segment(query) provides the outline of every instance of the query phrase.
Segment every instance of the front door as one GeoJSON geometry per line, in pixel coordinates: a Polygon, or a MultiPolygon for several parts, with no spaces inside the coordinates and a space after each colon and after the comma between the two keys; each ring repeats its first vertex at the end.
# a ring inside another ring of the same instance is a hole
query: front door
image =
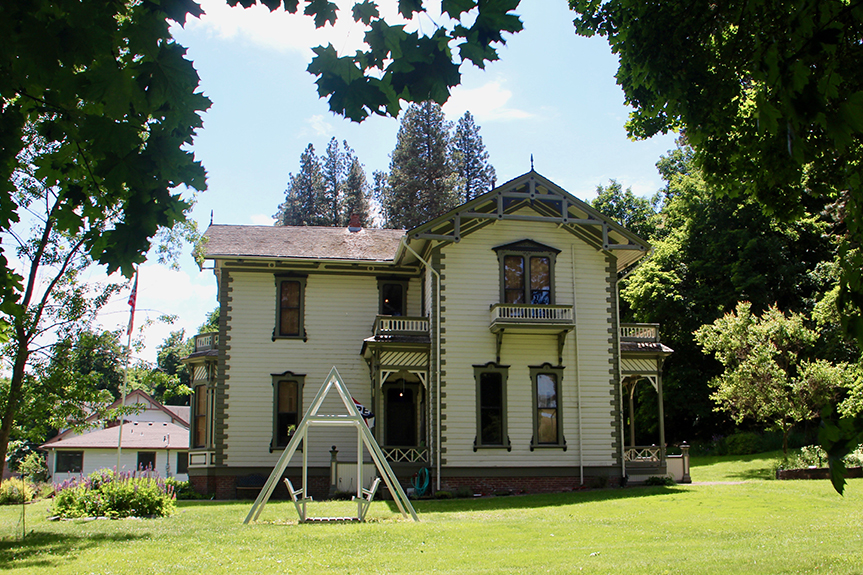
{"type": "Polygon", "coordinates": [[[384,430],[384,442],[386,446],[413,447],[417,446],[417,416],[418,412],[417,389],[416,384],[407,384],[401,380],[385,387],[384,394],[385,407],[384,430]]]}

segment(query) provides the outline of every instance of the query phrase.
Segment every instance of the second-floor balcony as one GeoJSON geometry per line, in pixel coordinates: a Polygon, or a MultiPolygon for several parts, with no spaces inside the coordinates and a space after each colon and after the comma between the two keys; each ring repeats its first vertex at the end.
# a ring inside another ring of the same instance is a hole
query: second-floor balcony
{"type": "Polygon", "coordinates": [[[196,335],[195,338],[195,352],[214,350],[218,349],[219,336],[217,332],[209,332],[196,335]]]}
{"type": "Polygon", "coordinates": [[[429,317],[381,316],[376,317],[373,329],[374,337],[389,336],[429,336],[429,317]]]}
{"type": "Polygon", "coordinates": [[[496,333],[504,330],[513,331],[555,332],[568,331],[575,328],[573,306],[557,305],[497,304],[490,306],[490,323],[489,327],[492,332],[496,333]]]}

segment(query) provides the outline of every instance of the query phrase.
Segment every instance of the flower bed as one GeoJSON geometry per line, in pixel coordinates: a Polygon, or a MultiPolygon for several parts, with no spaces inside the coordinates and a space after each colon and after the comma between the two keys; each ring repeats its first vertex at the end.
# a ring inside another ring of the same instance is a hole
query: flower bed
{"type": "Polygon", "coordinates": [[[55,485],[56,492],[51,510],[56,516],[64,518],[99,517],[119,518],[124,517],[159,517],[172,515],[175,507],[174,488],[153,472],[124,472],[116,473],[112,470],[101,469],[85,477],[74,478],[55,485]]]}

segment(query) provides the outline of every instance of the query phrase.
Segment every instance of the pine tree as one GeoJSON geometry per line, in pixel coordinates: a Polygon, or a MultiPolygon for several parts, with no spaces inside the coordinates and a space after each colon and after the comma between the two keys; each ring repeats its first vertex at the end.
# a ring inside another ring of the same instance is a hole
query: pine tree
{"type": "Polygon", "coordinates": [[[450,125],[446,120],[440,105],[433,102],[425,102],[419,105],[411,105],[405,113],[398,133],[396,146],[391,156],[390,173],[388,181],[388,192],[383,204],[387,225],[396,228],[412,228],[445,212],[459,203],[455,191],[456,177],[450,157],[450,125]]]}
{"type": "Polygon", "coordinates": [[[325,225],[330,226],[339,226],[346,225],[347,221],[343,221],[342,206],[346,176],[348,165],[346,161],[346,152],[350,150],[344,141],[345,153],[340,148],[337,139],[333,136],[328,145],[325,153],[320,159],[322,168],[324,187],[323,195],[326,206],[324,213],[325,225]]]}
{"type": "Polygon", "coordinates": [[[348,167],[347,176],[344,183],[344,193],[342,225],[348,225],[352,213],[360,216],[359,224],[367,228],[371,223],[368,185],[362,164],[345,143],[346,151],[346,163],[348,167]]]}
{"type": "Polygon", "coordinates": [[[453,145],[453,158],[456,171],[459,177],[459,185],[458,190],[460,202],[466,202],[492,189],[495,185],[496,175],[494,168],[490,165],[488,160],[489,156],[486,150],[479,131],[470,112],[466,111],[457,123],[453,145]]]}
{"type": "Polygon", "coordinates": [[[373,173],[372,181],[372,199],[375,203],[378,209],[380,215],[382,228],[391,228],[395,227],[390,223],[389,218],[390,208],[388,203],[391,198],[388,183],[388,173],[378,170],[373,173]]]}
{"type": "Polygon", "coordinates": [[[319,159],[315,154],[314,146],[310,143],[300,157],[300,172],[295,176],[290,173],[285,202],[279,206],[279,210],[275,216],[277,225],[292,225],[317,226],[328,225],[327,213],[328,207],[324,193],[324,182],[322,170],[319,159]]]}

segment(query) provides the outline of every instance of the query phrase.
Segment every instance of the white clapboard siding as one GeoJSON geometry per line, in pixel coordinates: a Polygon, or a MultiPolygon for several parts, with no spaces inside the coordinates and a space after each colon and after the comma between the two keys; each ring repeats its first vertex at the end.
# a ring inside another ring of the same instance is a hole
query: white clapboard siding
{"type": "MultiPolygon", "coordinates": [[[[265,273],[232,272],[231,308],[229,330],[230,359],[227,419],[226,464],[230,467],[275,465],[281,452],[269,453],[273,424],[273,391],[271,375],[289,371],[306,376],[303,397],[303,410],[307,409],[332,367],[336,366],[354,397],[364,405],[371,406],[371,386],[368,366],[360,354],[363,339],[371,336],[378,307],[377,280],[370,276],[357,276],[310,274],[307,280],[305,294],[304,320],[308,341],[285,339],[272,340],[275,317],[276,293],[273,275],[265,273]]],[[[316,427],[310,431],[308,449],[309,465],[329,466],[331,445],[336,445],[345,461],[355,453],[356,433],[353,429],[316,427]]],[[[332,392],[319,413],[343,413],[344,409],[336,392],[332,392]]],[[[419,297],[419,287],[410,286],[409,297],[419,297]]],[[[292,459],[292,466],[301,465],[301,457],[299,453],[292,459]]]]}
{"type": "Polygon", "coordinates": [[[464,237],[461,242],[443,247],[445,309],[444,336],[446,426],[445,439],[447,465],[462,467],[485,466],[573,466],[579,463],[578,411],[576,377],[581,385],[584,465],[610,465],[614,463],[610,360],[607,263],[605,255],[552,224],[503,220],[464,237]],[[557,336],[553,335],[504,334],[500,363],[510,366],[507,385],[507,421],[512,450],[472,450],[476,431],[476,387],[472,365],[495,361],[495,336],[489,330],[489,306],[500,302],[500,273],[497,255],[492,248],[523,239],[530,239],[559,249],[554,268],[555,304],[575,306],[579,334],[567,336],[563,359],[564,367],[560,407],[568,449],[529,449],[533,431],[532,392],[529,365],[558,364],[557,336]],[[581,347],[576,370],[575,342],[581,347]],[[573,289],[574,274],[576,295],[573,289]]]}
{"type": "MultiPolygon", "coordinates": [[[[58,473],[54,472],[56,457],[54,449],[49,451],[47,463],[52,474],[51,480],[55,483],[61,483],[66,480],[88,475],[100,469],[115,469],[117,465],[117,449],[92,449],[68,451],[83,451],[82,473],[58,473]]],[[[180,474],[176,473],[177,465],[177,450],[140,450],[144,451],[155,451],[156,457],[154,471],[161,477],[173,477],[181,481],[187,481],[189,476],[185,473],[180,474]],[[167,457],[170,457],[170,474],[167,465],[167,457]]],[[[138,450],[123,449],[120,460],[120,472],[133,472],[137,469],[138,450]]]]}

